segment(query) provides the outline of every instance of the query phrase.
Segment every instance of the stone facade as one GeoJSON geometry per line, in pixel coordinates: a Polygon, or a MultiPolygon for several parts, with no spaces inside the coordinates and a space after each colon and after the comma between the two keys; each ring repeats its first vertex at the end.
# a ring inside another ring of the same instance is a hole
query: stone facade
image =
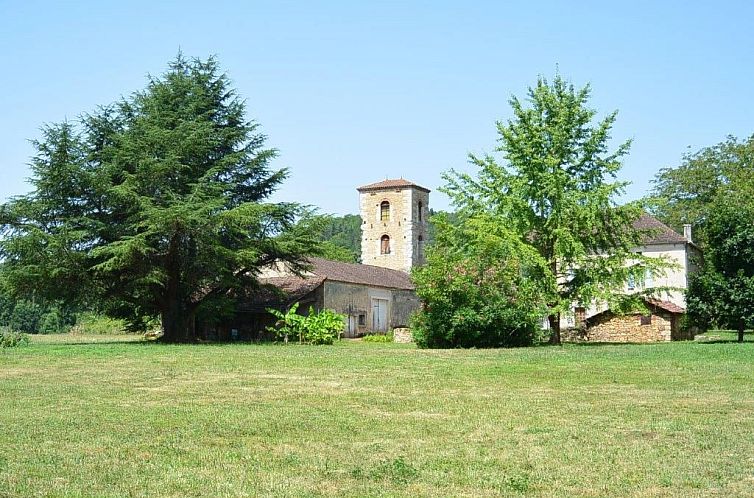
{"type": "Polygon", "coordinates": [[[648,342],[671,341],[675,319],[670,313],[657,314],[653,313],[644,317],[638,314],[622,315],[615,315],[609,311],[598,317],[595,317],[594,324],[587,327],[585,340],[592,342],[648,342]],[[642,325],[647,321],[651,323],[642,325]]]}
{"type": "Polygon", "coordinates": [[[424,245],[428,237],[429,190],[404,180],[387,180],[359,188],[360,198],[360,212],[362,219],[361,259],[363,264],[371,265],[409,272],[413,266],[421,265],[424,261],[424,245]],[[389,238],[389,248],[385,250],[384,236],[389,238]],[[383,215],[383,205],[388,206],[386,216],[383,215]]]}
{"type": "Polygon", "coordinates": [[[604,312],[587,320],[587,325],[585,329],[570,329],[563,332],[563,339],[567,341],[580,342],[643,343],[693,339],[693,334],[681,330],[680,326],[681,314],[670,312],[657,308],[646,314],[637,313],[624,315],[617,315],[610,311],[604,312]]]}
{"type": "Polygon", "coordinates": [[[393,332],[394,333],[393,340],[396,343],[409,343],[413,342],[413,338],[412,333],[410,329],[401,327],[402,328],[395,328],[393,332]]]}
{"type": "MultiPolygon", "coordinates": [[[[655,297],[673,303],[681,308],[685,308],[685,291],[688,286],[688,276],[697,271],[702,254],[698,246],[692,242],[690,227],[685,228],[683,235],[677,233],[656,219],[647,214],[643,214],[634,224],[635,228],[641,230],[651,230],[650,234],[644,237],[643,244],[632,251],[647,257],[663,259],[672,265],[655,275],[647,272],[644,278],[626,282],[622,290],[626,295],[655,288],[664,290],[656,292],[655,297]]],[[[585,307],[585,317],[591,317],[603,312],[608,308],[604,303],[593,303],[585,307]]],[[[579,325],[574,313],[564,313],[561,318],[561,329],[569,328],[579,325]]],[[[626,263],[635,265],[636,261],[630,261],[626,263]]],[[[574,308],[579,307],[579,303],[574,303],[574,308]]]]}

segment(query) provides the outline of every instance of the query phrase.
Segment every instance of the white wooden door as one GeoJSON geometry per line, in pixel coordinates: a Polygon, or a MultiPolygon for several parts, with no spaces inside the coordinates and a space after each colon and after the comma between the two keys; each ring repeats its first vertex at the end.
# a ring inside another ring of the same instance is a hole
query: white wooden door
{"type": "Polygon", "coordinates": [[[355,337],[358,329],[357,326],[357,316],[355,315],[349,315],[348,318],[347,331],[346,336],[349,337],[355,337]]]}
{"type": "Polygon", "coordinates": [[[372,298],[372,330],[378,332],[386,332],[388,328],[388,301],[385,299],[372,298]]]}

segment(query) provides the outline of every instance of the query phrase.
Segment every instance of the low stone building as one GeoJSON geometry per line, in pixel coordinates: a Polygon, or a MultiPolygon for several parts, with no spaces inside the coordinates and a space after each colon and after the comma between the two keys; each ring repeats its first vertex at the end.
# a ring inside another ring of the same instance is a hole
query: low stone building
{"type": "Polygon", "coordinates": [[[344,337],[358,337],[368,333],[386,333],[398,329],[398,341],[411,341],[411,335],[407,328],[412,314],[419,309],[420,303],[410,276],[411,269],[424,263],[424,245],[428,237],[429,189],[402,178],[381,181],[358,187],[361,219],[361,261],[365,264],[347,263],[317,258],[310,259],[312,270],[301,277],[276,265],[264,269],[260,279],[261,288],[246,291],[246,295],[238,298],[234,317],[220,324],[199,324],[206,338],[211,340],[258,339],[271,338],[271,334],[265,331],[266,327],[274,324],[276,320],[266,309],[286,310],[294,303],[299,302],[299,313],[306,314],[310,306],[316,310],[331,309],[345,316],[344,337]]]}
{"type": "Polygon", "coordinates": [[[262,287],[239,299],[233,318],[222,323],[202,327],[206,338],[212,340],[257,340],[271,338],[271,334],[265,331],[266,327],[275,323],[276,319],[266,309],[272,308],[284,311],[295,303],[299,302],[299,313],[307,314],[310,306],[315,310],[330,309],[345,316],[344,327],[344,337],[357,337],[374,332],[383,333],[408,326],[410,317],[419,308],[420,303],[409,275],[402,271],[374,266],[334,261],[318,258],[310,258],[311,271],[299,277],[281,267],[268,271],[260,280],[262,287]]]}
{"type": "Polygon", "coordinates": [[[633,313],[622,315],[607,310],[585,319],[585,327],[572,330],[566,333],[566,340],[597,342],[638,343],[693,339],[693,334],[687,333],[681,329],[681,320],[685,310],[672,302],[650,299],[646,299],[647,313],[633,313]]]}

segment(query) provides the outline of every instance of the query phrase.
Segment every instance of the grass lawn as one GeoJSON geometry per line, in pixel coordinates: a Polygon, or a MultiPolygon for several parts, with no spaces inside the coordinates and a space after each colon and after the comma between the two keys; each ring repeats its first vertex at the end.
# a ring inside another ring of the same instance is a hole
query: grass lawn
{"type": "Polygon", "coordinates": [[[725,334],[707,342],[642,345],[575,345],[512,350],[472,350],[420,351],[411,346],[346,342],[330,347],[243,345],[169,346],[134,341],[130,336],[40,336],[28,347],[0,351],[0,496],[497,496],[502,495],[589,496],[754,496],[754,341],[738,345],[725,334]]]}

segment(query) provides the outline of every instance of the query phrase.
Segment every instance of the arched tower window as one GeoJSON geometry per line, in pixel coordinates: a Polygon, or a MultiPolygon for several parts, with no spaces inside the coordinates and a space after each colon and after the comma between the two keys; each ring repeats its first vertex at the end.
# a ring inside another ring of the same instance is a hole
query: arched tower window
{"type": "Polygon", "coordinates": [[[422,201],[419,201],[418,204],[418,221],[420,222],[422,221],[423,213],[423,205],[422,201]]]}
{"type": "Polygon", "coordinates": [[[383,201],[380,205],[380,221],[389,221],[390,217],[390,205],[388,201],[383,201]]]}
{"type": "Polygon", "coordinates": [[[387,235],[383,235],[381,238],[380,249],[380,253],[384,255],[386,254],[390,254],[390,237],[387,235]]]}
{"type": "Polygon", "coordinates": [[[424,245],[423,236],[419,234],[417,242],[417,252],[418,258],[421,262],[422,261],[424,257],[424,245]]]}

